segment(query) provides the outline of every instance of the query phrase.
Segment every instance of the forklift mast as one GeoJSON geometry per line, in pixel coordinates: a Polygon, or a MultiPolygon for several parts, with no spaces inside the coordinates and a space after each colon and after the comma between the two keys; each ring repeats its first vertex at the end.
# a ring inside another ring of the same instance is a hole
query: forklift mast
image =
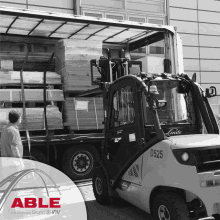
{"type": "Polygon", "coordinates": [[[113,82],[119,78],[130,74],[130,70],[129,69],[134,65],[140,66],[139,67],[141,73],[142,71],[142,62],[140,61],[131,61],[127,58],[117,58],[109,59],[111,58],[100,57],[99,61],[94,59],[90,61],[91,63],[91,77],[93,84],[98,83],[103,83],[108,82],[112,83],[113,82]],[[101,75],[100,81],[98,82],[94,82],[93,79],[94,74],[93,73],[93,67],[96,67],[101,75]]]}
{"type": "Polygon", "coordinates": [[[106,123],[108,106],[109,102],[108,90],[110,85],[115,81],[120,78],[124,76],[126,76],[130,74],[130,68],[134,65],[139,67],[140,72],[142,72],[142,62],[140,61],[131,61],[127,58],[114,58],[110,59],[108,55],[108,58],[104,57],[100,57],[100,58],[101,59],[97,60],[94,59],[90,61],[91,69],[91,77],[93,84],[98,84],[100,89],[103,93],[103,98],[104,118],[104,126],[106,123]],[[93,81],[94,72],[93,71],[94,67],[97,68],[97,69],[101,76],[98,81],[93,81]]]}
{"type": "MultiPolygon", "coordinates": [[[[199,84],[195,82],[195,74],[191,80],[187,74],[168,74],[164,73],[160,74],[154,74],[150,76],[142,71],[142,61],[131,61],[127,58],[117,58],[109,59],[111,58],[100,57],[100,60],[91,60],[91,72],[93,76],[93,68],[96,67],[101,76],[99,83],[98,81],[99,86],[103,93],[104,116],[105,132],[106,130],[106,126],[108,107],[110,102],[109,98],[111,85],[118,79],[122,77],[125,79],[130,75],[130,69],[133,65],[137,65],[139,68],[139,72],[136,74],[132,74],[141,79],[145,83],[148,88],[148,91],[150,91],[150,85],[153,85],[154,80],[159,77],[161,80],[174,79],[180,82],[186,82],[190,85],[191,91],[193,93],[193,97],[194,101],[197,100],[200,109],[201,115],[199,121],[203,121],[204,124],[208,133],[219,134],[218,124],[215,117],[211,107],[207,99],[216,96],[216,88],[212,86],[204,91],[199,84]]],[[[159,139],[163,139],[166,135],[161,128],[160,122],[158,117],[157,108],[151,108],[154,124],[155,129],[159,139]]],[[[154,95],[148,93],[148,103],[153,106],[154,95]]],[[[166,61],[163,65],[167,65],[166,61]]],[[[179,89],[185,89],[181,88],[181,83],[179,89]]],[[[158,100],[159,102],[164,100],[158,100]]]]}

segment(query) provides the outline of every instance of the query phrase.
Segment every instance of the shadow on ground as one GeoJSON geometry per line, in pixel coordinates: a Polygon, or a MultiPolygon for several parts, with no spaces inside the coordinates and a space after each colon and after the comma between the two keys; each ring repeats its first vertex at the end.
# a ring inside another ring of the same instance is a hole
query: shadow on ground
{"type": "Polygon", "coordinates": [[[86,205],[87,211],[88,220],[104,220],[102,219],[109,220],[153,220],[153,218],[147,213],[132,205],[125,202],[120,202],[120,204],[107,206],[103,206],[99,204],[94,200],[92,201],[86,201],[86,205]]]}

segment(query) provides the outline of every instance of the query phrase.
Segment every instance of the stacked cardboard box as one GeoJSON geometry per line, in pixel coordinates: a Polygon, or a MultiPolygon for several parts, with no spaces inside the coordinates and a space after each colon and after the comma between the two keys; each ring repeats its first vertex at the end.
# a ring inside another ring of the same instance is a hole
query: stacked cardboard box
{"type": "MultiPolygon", "coordinates": [[[[23,114],[23,108],[13,108],[15,102],[18,103],[23,101],[22,96],[20,73],[19,71],[13,71],[13,61],[1,61],[0,78],[0,83],[1,87],[3,87],[0,91],[0,132],[3,127],[8,121],[8,114],[11,109],[16,109],[23,114]],[[9,105],[5,105],[5,103],[9,103],[9,105]]],[[[29,102],[34,103],[39,102],[43,103],[43,72],[36,72],[23,72],[23,82],[26,88],[27,85],[29,89],[24,89],[25,99],[25,103],[29,102]]],[[[42,108],[32,108],[26,108],[26,117],[27,123],[25,126],[25,120],[22,115],[22,123],[18,126],[21,131],[26,129],[30,131],[41,130],[45,130],[44,109],[42,108]]],[[[61,85],[61,76],[54,72],[47,72],[46,77],[46,83],[51,89],[46,89],[46,97],[48,101],[64,101],[63,91],[60,89],[53,89],[55,85],[61,85]]],[[[62,114],[56,106],[47,106],[47,114],[48,128],[49,130],[62,129],[63,127],[62,118],[62,114]]]]}
{"type": "Polygon", "coordinates": [[[104,119],[103,110],[103,100],[102,98],[82,97],[80,98],[66,98],[66,100],[64,106],[64,125],[68,126],[72,130],[84,130],[103,129],[104,127],[103,123],[104,119]]]}
{"type": "MultiPolygon", "coordinates": [[[[21,82],[20,79],[20,72],[18,71],[0,70],[0,79],[1,85],[16,84],[21,82]]],[[[26,84],[43,84],[43,79],[44,73],[42,72],[34,72],[36,71],[30,72],[24,71],[23,74],[23,83],[26,84]]],[[[47,72],[46,75],[46,84],[51,84],[55,85],[57,84],[61,84],[61,76],[54,72],[47,72]]]]}
{"type": "MultiPolygon", "coordinates": [[[[26,129],[30,131],[33,130],[45,130],[44,110],[43,108],[26,108],[26,112],[27,126],[25,126],[25,120],[23,117],[23,109],[21,108],[12,108],[17,110],[21,113],[22,117],[22,121],[20,125],[19,123],[19,130],[22,131],[26,130],[26,129]]],[[[63,128],[62,119],[62,115],[58,108],[55,106],[47,106],[47,117],[48,129],[50,130],[61,129],[63,128]]],[[[10,110],[13,110],[10,108],[1,108],[0,111],[0,132],[7,123],[8,121],[8,114],[10,110]]]]}
{"type": "MultiPolygon", "coordinates": [[[[22,90],[20,89],[1,89],[0,92],[0,100],[6,102],[22,102],[22,90]]],[[[25,99],[26,102],[43,102],[44,100],[44,93],[43,89],[24,89],[25,99]]],[[[46,100],[51,101],[64,101],[63,91],[62,90],[52,89],[47,89],[46,92],[46,100]]]]}
{"type": "MultiPolygon", "coordinates": [[[[76,40],[66,39],[59,41],[56,45],[56,72],[62,76],[63,83],[63,87],[64,91],[84,91],[90,89],[98,87],[96,86],[92,86],[90,66],[90,59],[99,59],[102,54],[102,42],[98,41],[82,40],[76,40]]],[[[100,75],[96,70],[95,72],[96,76],[100,75]]]]}

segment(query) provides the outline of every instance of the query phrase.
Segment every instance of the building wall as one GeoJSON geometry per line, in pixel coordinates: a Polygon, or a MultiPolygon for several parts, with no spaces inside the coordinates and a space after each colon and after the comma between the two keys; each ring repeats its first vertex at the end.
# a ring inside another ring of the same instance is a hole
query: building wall
{"type": "Polygon", "coordinates": [[[80,8],[81,8],[80,14],[91,16],[109,18],[121,20],[128,20],[142,22],[147,22],[148,20],[154,18],[152,19],[166,20],[166,13],[165,0],[148,0],[150,1],[142,0],[101,0],[103,1],[97,0],[92,0],[94,1],[86,0],[81,0],[80,8]]]}
{"type": "Polygon", "coordinates": [[[65,13],[72,14],[74,13],[75,5],[75,0],[0,0],[0,6],[11,7],[29,9],[36,10],[53,12],[60,13],[65,13]]]}
{"type": "Polygon", "coordinates": [[[201,84],[203,88],[207,88],[212,85],[217,87],[218,96],[211,99],[212,106],[215,113],[220,114],[220,1],[210,0],[169,0],[169,6],[170,25],[177,26],[177,30],[180,34],[183,41],[183,48],[184,64],[185,72],[188,72],[191,76],[195,71],[197,74],[197,81],[201,84]]]}

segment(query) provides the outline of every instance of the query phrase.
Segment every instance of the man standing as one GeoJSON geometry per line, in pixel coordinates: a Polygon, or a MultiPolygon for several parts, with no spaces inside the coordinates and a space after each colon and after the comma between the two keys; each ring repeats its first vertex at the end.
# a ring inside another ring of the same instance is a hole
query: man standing
{"type": "Polygon", "coordinates": [[[18,124],[21,123],[21,115],[18,111],[12,110],[11,110],[8,117],[9,119],[9,123],[5,126],[3,128],[1,134],[1,157],[11,157],[22,158],[23,156],[23,147],[18,128],[18,124]]]}
{"type": "MultiPolygon", "coordinates": [[[[2,168],[0,172],[0,182],[5,181],[5,179],[14,174],[22,170],[25,168],[22,157],[23,157],[23,147],[20,135],[18,128],[18,124],[21,123],[21,115],[18,111],[14,110],[11,110],[8,115],[9,123],[3,127],[2,131],[1,132],[1,151],[0,164],[2,168]]],[[[11,192],[8,199],[7,200],[8,202],[1,208],[0,213],[6,218],[10,220],[12,216],[10,212],[11,212],[11,205],[14,200],[14,198],[18,196],[17,192],[11,192]]],[[[22,186],[19,181],[19,183],[15,184],[17,189],[22,187],[22,186]]]]}

